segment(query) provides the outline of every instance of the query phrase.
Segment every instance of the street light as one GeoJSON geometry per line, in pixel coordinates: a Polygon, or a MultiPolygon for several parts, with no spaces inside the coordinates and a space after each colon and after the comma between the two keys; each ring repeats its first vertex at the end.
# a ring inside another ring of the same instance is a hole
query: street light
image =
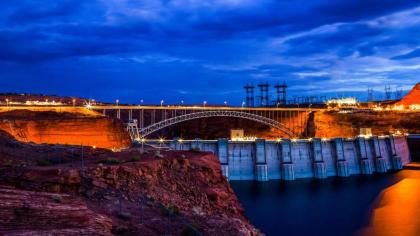
{"type": "Polygon", "coordinates": [[[180,149],[183,150],[183,143],[184,141],[181,137],[178,141],[180,144],[180,149]]]}
{"type": "Polygon", "coordinates": [[[161,108],[162,107],[164,102],[164,100],[161,100],[160,103],[161,108]]]}
{"type": "Polygon", "coordinates": [[[203,101],[203,107],[205,107],[207,103],[207,101],[203,101]]]}
{"type": "Polygon", "coordinates": [[[242,108],[244,108],[245,104],[244,100],[242,103],[242,108]]]}
{"type": "Polygon", "coordinates": [[[182,107],[184,104],[184,100],[181,100],[182,107]]]}
{"type": "Polygon", "coordinates": [[[75,106],[75,102],[77,101],[73,98],[72,100],[73,106],[74,108],[75,106]]]}
{"type": "Polygon", "coordinates": [[[227,106],[227,101],[224,101],[224,105],[227,106]]]}
{"type": "Polygon", "coordinates": [[[164,138],[160,137],[162,138],[159,138],[159,141],[161,147],[164,141],[164,138]]]}
{"type": "Polygon", "coordinates": [[[141,144],[141,151],[143,154],[144,150],[144,144],[146,140],[145,138],[141,138],[140,140],[141,144]]]}
{"type": "Polygon", "coordinates": [[[116,99],[116,105],[118,106],[119,103],[119,99],[116,99]]]}
{"type": "Polygon", "coordinates": [[[7,107],[9,106],[9,99],[7,98],[5,99],[7,107]]]}

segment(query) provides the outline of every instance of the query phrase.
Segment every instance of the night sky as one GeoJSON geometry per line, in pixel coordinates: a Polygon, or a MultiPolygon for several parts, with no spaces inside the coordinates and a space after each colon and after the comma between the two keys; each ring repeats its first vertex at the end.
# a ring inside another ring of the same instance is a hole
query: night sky
{"type": "Polygon", "coordinates": [[[2,0],[0,4],[0,92],[38,93],[77,96],[113,102],[117,98],[123,103],[139,103],[142,98],[146,104],[157,103],[162,99],[167,103],[200,103],[205,100],[209,103],[222,103],[226,100],[231,105],[239,105],[244,98],[243,86],[247,83],[257,84],[262,81],[273,84],[285,81],[289,86],[289,98],[306,95],[355,96],[365,100],[368,87],[374,88],[376,98],[383,98],[384,85],[388,84],[395,88],[407,90],[420,80],[420,1],[370,0],[265,1],[247,0],[164,0],[160,1],[144,0],[53,0],[28,0],[10,1],[2,0]]]}

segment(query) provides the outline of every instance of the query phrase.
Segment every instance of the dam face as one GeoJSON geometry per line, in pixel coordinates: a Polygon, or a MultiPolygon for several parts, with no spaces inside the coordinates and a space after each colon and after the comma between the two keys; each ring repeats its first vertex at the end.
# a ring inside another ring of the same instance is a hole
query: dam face
{"type": "Polygon", "coordinates": [[[172,140],[169,145],[174,150],[196,150],[212,152],[219,157],[223,174],[230,180],[250,180],[265,181],[273,179],[293,180],[297,178],[325,178],[331,176],[337,176],[344,177],[356,174],[372,174],[376,172],[383,173],[393,169],[397,170],[410,161],[410,154],[405,136],[374,136],[369,138],[359,137],[348,139],[339,138],[331,139],[299,139],[295,140],[285,139],[274,141],[259,139],[252,141],[230,141],[226,139],[214,140],[172,140]]]}

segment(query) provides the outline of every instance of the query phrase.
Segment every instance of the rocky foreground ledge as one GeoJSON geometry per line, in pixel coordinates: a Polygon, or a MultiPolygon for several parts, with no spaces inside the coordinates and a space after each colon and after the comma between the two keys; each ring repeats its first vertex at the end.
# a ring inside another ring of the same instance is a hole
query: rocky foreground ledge
{"type": "Polygon", "coordinates": [[[141,154],[137,148],[118,153],[103,149],[83,148],[83,154],[81,147],[50,145],[40,145],[21,143],[4,133],[0,133],[0,234],[21,235],[42,235],[46,234],[59,235],[261,235],[244,217],[243,210],[228,182],[222,175],[217,157],[209,153],[164,151],[147,150],[141,154]]]}

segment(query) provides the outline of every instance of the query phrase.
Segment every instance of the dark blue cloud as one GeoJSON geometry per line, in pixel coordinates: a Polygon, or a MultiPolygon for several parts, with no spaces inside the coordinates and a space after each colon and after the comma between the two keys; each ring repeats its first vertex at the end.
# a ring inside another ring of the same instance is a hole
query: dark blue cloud
{"type": "Polygon", "coordinates": [[[334,1],[328,0],[306,1],[239,1],[233,0],[173,1],[89,0],[85,1],[63,0],[49,2],[38,0],[0,1],[0,90],[5,91],[68,93],[110,100],[120,97],[132,102],[138,101],[139,97],[156,102],[165,97],[169,101],[177,102],[180,98],[193,101],[230,99],[238,104],[242,101],[242,84],[263,81],[274,83],[285,80],[291,87],[292,93],[333,93],[347,90],[361,93],[367,86],[378,87],[388,83],[406,88],[416,82],[414,75],[418,72],[419,40],[419,20],[420,4],[416,1],[371,0],[367,1],[334,1]],[[401,75],[406,76],[407,80],[398,80],[401,75]],[[364,87],[356,88],[353,84],[357,83],[364,87]]]}

